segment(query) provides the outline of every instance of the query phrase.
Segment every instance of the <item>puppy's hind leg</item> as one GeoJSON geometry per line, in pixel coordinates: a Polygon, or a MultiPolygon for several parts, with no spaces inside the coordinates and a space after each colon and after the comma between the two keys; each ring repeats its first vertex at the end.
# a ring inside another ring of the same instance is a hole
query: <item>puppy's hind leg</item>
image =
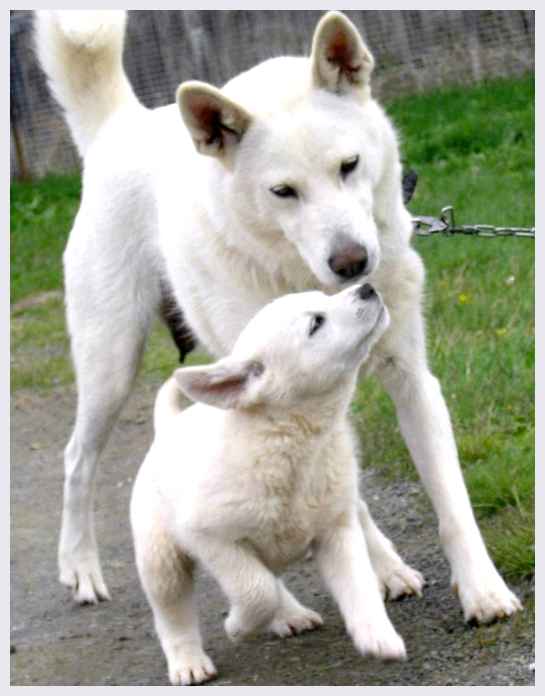
{"type": "Polygon", "coordinates": [[[156,630],[167,661],[170,682],[174,685],[194,685],[203,683],[215,677],[217,673],[214,665],[203,649],[195,600],[192,562],[177,547],[156,518],[148,523],[149,517],[140,511],[132,515],[137,566],[142,585],[153,612],[156,630]]]}
{"type": "Polygon", "coordinates": [[[424,580],[423,575],[406,564],[398,554],[392,542],[383,534],[374,521],[365,502],[360,498],[358,513],[365,537],[371,562],[378,579],[382,595],[386,599],[400,599],[405,596],[412,595],[421,596],[424,580]]]}

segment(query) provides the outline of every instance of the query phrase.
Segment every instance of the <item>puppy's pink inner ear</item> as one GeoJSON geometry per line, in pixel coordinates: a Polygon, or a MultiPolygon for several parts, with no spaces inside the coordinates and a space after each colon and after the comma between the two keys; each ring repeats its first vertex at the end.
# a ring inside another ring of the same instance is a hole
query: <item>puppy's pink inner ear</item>
{"type": "Polygon", "coordinates": [[[205,371],[192,374],[180,372],[178,376],[178,383],[183,392],[192,400],[223,408],[229,408],[236,407],[244,391],[248,375],[243,373],[231,374],[216,374],[212,371],[205,371]]]}
{"type": "Polygon", "coordinates": [[[210,380],[203,384],[198,386],[198,388],[207,392],[212,396],[235,397],[240,394],[249,375],[238,375],[222,379],[221,381],[215,382],[210,380]]]}
{"type": "Polygon", "coordinates": [[[226,359],[214,365],[201,368],[182,368],[175,373],[180,389],[193,401],[198,401],[222,408],[236,408],[244,401],[249,379],[253,377],[259,377],[265,369],[260,362],[254,361],[239,363],[226,359]]]}

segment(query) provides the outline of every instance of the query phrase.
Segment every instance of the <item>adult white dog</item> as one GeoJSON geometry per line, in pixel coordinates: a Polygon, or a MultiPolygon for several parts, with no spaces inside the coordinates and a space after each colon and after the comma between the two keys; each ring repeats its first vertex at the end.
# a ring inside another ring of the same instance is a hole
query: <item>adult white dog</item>
{"type": "Polygon", "coordinates": [[[328,296],[316,291],[286,295],[264,306],[241,333],[230,355],[210,366],[182,368],[160,389],[155,406],[155,439],[138,474],[131,499],[131,519],[139,574],[154,615],[156,629],[167,660],[172,684],[197,684],[211,679],[217,670],[203,649],[193,588],[193,565],[198,560],[214,575],[232,605],[224,627],[234,641],[265,629],[283,638],[321,626],[321,615],[299,603],[286,588],[279,575],[312,546],[323,578],[336,600],[359,653],[385,659],[405,659],[405,644],[393,627],[385,609],[374,568],[392,548],[379,533],[362,532],[356,447],[347,416],[359,368],[388,325],[387,309],[370,284],[365,284],[328,296]],[[180,390],[199,404],[184,409],[179,403],[180,390]]]}
{"type": "MultiPolygon", "coordinates": [[[[366,276],[382,295],[392,322],[369,363],[395,402],[401,430],[437,514],[441,539],[466,619],[487,622],[515,612],[521,605],[500,577],[488,555],[471,508],[459,463],[449,415],[438,382],[428,369],[421,302],[424,276],[421,260],[410,245],[412,224],[402,199],[400,163],[395,131],[369,90],[373,59],[352,22],[338,12],[327,13],[315,29],[311,57],[275,57],[234,78],[220,90],[197,81],[181,84],[175,105],[152,110],[144,109],[135,96],[121,64],[126,13],[118,11],[46,12],[38,12],[36,31],[38,55],[84,159],[83,196],[64,256],[67,316],[78,389],[78,407],[74,431],[65,452],[65,492],[59,556],[61,582],[71,587],[78,602],[94,602],[108,596],[99,561],[93,526],[93,490],[97,460],[132,385],[151,322],[168,287],[192,332],[214,356],[226,356],[249,319],[271,299],[291,291],[318,288],[331,292],[366,276]]],[[[400,559],[394,555],[384,561],[382,583],[393,592],[421,590],[413,577],[398,576],[400,559]]]]}

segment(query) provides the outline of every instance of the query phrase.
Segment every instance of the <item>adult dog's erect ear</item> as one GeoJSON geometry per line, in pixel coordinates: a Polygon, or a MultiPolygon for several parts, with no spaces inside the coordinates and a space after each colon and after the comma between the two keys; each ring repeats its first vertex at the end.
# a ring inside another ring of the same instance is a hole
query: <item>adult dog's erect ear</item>
{"type": "Polygon", "coordinates": [[[229,356],[211,365],[183,368],[176,370],[174,374],[178,386],[185,395],[192,400],[225,409],[247,406],[253,402],[256,396],[255,384],[251,384],[253,380],[261,375],[264,369],[261,363],[253,361],[237,361],[229,356]]]}
{"type": "Polygon", "coordinates": [[[182,117],[192,137],[198,151],[204,154],[219,157],[223,157],[239,143],[251,122],[251,116],[240,106],[229,99],[213,86],[197,81],[190,81],[181,84],[177,91],[176,98],[182,117]]]}
{"type": "Polygon", "coordinates": [[[327,13],[319,22],[314,33],[311,56],[312,66],[312,78],[315,87],[339,94],[348,94],[356,90],[361,90],[368,86],[370,75],[374,66],[374,59],[364,43],[356,27],[340,12],[333,11],[327,13]]]}

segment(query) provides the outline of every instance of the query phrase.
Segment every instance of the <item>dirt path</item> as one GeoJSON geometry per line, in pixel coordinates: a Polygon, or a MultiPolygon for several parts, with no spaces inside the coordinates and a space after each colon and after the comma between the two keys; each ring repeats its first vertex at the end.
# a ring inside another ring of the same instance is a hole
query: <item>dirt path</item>
{"type": "MultiPolygon", "coordinates": [[[[139,585],[133,560],[128,517],[128,506],[133,478],[150,441],[150,411],[156,385],[139,385],[112,438],[104,457],[98,480],[99,506],[97,522],[103,565],[113,601],[94,607],[76,607],[56,578],[56,549],[62,490],[62,452],[72,423],[75,394],[68,389],[43,396],[19,392],[12,400],[11,455],[11,685],[164,685],[168,684],[163,656],[153,631],[151,615],[139,585]]],[[[265,636],[237,647],[230,644],[222,630],[222,614],[227,606],[216,585],[204,576],[199,583],[202,625],[206,646],[219,671],[219,685],[534,685],[534,632],[532,610],[509,622],[474,629],[464,626],[458,603],[449,588],[447,566],[439,550],[433,517],[417,483],[404,482],[384,484],[376,473],[366,472],[364,479],[367,500],[380,526],[389,534],[408,561],[424,573],[428,581],[423,598],[388,604],[390,616],[407,644],[409,658],[406,663],[387,665],[361,660],[349,641],[337,610],[320,583],[311,561],[297,566],[286,577],[288,585],[302,601],[322,613],[326,624],[320,631],[283,641],[265,636]]],[[[533,595],[533,584],[525,583],[515,588],[527,606],[533,595]]]]}

